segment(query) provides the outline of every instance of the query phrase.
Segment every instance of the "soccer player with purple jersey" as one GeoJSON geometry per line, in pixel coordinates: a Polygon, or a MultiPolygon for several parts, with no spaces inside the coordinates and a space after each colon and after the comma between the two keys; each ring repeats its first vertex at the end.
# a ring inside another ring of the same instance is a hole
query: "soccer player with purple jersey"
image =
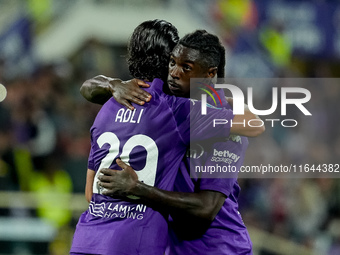
{"type": "MultiPolygon", "coordinates": [[[[162,92],[162,81],[156,77],[165,78],[167,71],[163,59],[156,56],[159,52],[170,54],[171,42],[176,31],[170,23],[157,20],[142,23],[134,32],[129,48],[130,60],[130,70],[135,77],[147,80],[153,80],[148,91],[152,96],[151,102],[143,106],[137,106],[134,112],[122,107],[115,100],[111,99],[101,108],[91,129],[91,149],[88,166],[88,178],[86,188],[86,198],[91,197],[89,209],[81,215],[75,232],[71,250],[71,254],[163,254],[167,240],[167,222],[163,214],[133,200],[123,200],[117,197],[103,196],[101,187],[96,186],[100,168],[116,168],[115,159],[119,157],[130,164],[134,169],[138,169],[137,174],[139,180],[149,187],[154,186],[163,190],[172,190],[178,168],[189,142],[189,120],[199,123],[217,118],[236,119],[230,110],[213,110],[203,118],[200,114],[200,107],[198,103],[190,112],[190,100],[166,95],[162,92]],[[136,47],[132,46],[134,42],[141,44],[138,54],[134,55],[136,47]],[[150,41],[150,35],[154,36],[159,35],[158,39],[150,41]],[[153,52],[152,61],[148,62],[147,56],[153,52]],[[189,118],[189,113],[198,117],[189,118]],[[139,65],[133,65],[139,61],[139,65]]],[[[226,128],[213,131],[225,136],[230,131],[242,134],[258,132],[249,127],[240,129],[224,127],[226,128]]],[[[191,128],[191,139],[197,137],[204,139],[205,134],[213,133],[204,131],[205,125],[191,128]]],[[[117,159],[118,165],[123,163],[117,159]]]]}
{"type": "MultiPolygon", "coordinates": [[[[184,211],[178,211],[172,214],[178,216],[171,223],[168,254],[202,254],[206,255],[213,254],[252,254],[252,246],[248,232],[238,211],[238,203],[237,201],[240,190],[236,177],[232,178],[231,174],[220,175],[216,175],[217,178],[190,178],[189,174],[187,169],[191,168],[192,173],[196,173],[193,168],[197,166],[218,166],[235,167],[238,172],[243,163],[248,143],[248,138],[232,135],[227,140],[215,142],[212,138],[207,142],[198,142],[198,146],[193,146],[196,148],[203,148],[203,153],[195,153],[201,157],[195,157],[195,154],[190,154],[192,157],[183,162],[175,182],[175,191],[184,192],[216,192],[220,194],[218,201],[215,205],[215,212],[212,208],[208,214],[203,217],[192,220],[192,215],[188,214],[184,211]],[[201,229],[197,229],[197,225],[202,221],[202,218],[206,220],[206,228],[201,229]],[[199,237],[194,235],[196,231],[204,234],[199,237]]],[[[179,45],[173,52],[170,62],[169,81],[173,81],[177,84],[189,84],[187,74],[179,74],[175,69],[186,65],[186,58],[180,57],[180,52],[195,50],[199,51],[203,61],[208,59],[208,55],[213,56],[217,59],[225,59],[224,49],[217,37],[202,31],[197,31],[186,36],[180,40],[179,45]]],[[[218,91],[224,107],[230,110],[232,101],[226,102],[223,90],[218,91]]],[[[220,61],[217,75],[224,78],[224,61],[220,61]]],[[[204,207],[210,203],[205,202],[199,206],[204,207]]],[[[197,207],[198,212],[205,209],[197,207]]],[[[185,89],[176,94],[182,94],[185,89]]]]}
{"type": "MultiPolygon", "coordinates": [[[[197,148],[201,148],[200,156],[183,161],[175,182],[175,192],[162,191],[138,182],[136,178],[131,179],[128,185],[123,186],[119,183],[126,183],[127,178],[124,172],[115,172],[111,170],[101,170],[107,177],[100,178],[106,181],[99,184],[110,189],[107,194],[123,193],[137,195],[145,200],[167,209],[172,217],[170,224],[168,254],[252,254],[252,247],[249,235],[238,210],[238,204],[237,200],[240,190],[236,178],[190,178],[188,171],[189,167],[202,166],[216,166],[216,159],[220,167],[227,166],[235,167],[239,170],[243,162],[248,141],[245,137],[231,136],[229,138],[219,142],[209,141],[199,142],[197,148]]],[[[224,58],[224,50],[216,37],[203,31],[197,31],[184,37],[176,47],[170,59],[169,78],[170,89],[174,94],[189,97],[189,79],[193,77],[200,77],[197,68],[197,64],[208,59],[207,54],[215,55],[215,59],[224,58]],[[198,51],[201,57],[195,58],[198,51]],[[184,69],[191,69],[185,73],[184,69]]],[[[223,91],[218,91],[224,107],[230,108],[230,104],[226,102],[223,91]]],[[[121,167],[132,176],[134,175],[132,169],[123,163],[119,163],[121,167]]],[[[218,66],[218,76],[223,78],[224,60],[218,66]]]]}

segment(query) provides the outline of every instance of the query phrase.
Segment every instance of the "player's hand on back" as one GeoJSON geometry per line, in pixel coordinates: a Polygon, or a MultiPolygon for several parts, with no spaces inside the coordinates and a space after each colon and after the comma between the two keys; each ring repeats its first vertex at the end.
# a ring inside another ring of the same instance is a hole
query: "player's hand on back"
{"type": "Polygon", "coordinates": [[[116,162],[123,170],[114,170],[106,168],[98,170],[103,174],[98,177],[99,181],[98,184],[102,187],[106,189],[102,194],[108,196],[123,196],[125,197],[131,195],[131,192],[137,184],[138,180],[138,176],[131,166],[128,165],[119,159],[117,159],[116,162]]]}
{"type": "Polygon", "coordinates": [[[149,102],[151,98],[150,94],[141,88],[145,88],[149,87],[149,85],[143,81],[138,79],[131,79],[133,80],[123,81],[122,82],[114,80],[110,81],[111,86],[111,91],[113,96],[117,102],[125,106],[129,109],[133,110],[134,108],[131,103],[135,103],[139,105],[143,105],[145,102],[149,102]]]}
{"type": "Polygon", "coordinates": [[[134,79],[127,81],[123,81],[117,78],[113,78],[107,77],[103,75],[98,75],[94,77],[85,81],[80,88],[80,92],[83,97],[90,102],[102,105],[106,102],[113,96],[117,102],[123,105],[132,110],[134,109],[131,103],[142,105],[146,102],[150,101],[151,97],[149,93],[142,89],[150,86],[142,80],[134,79]]]}

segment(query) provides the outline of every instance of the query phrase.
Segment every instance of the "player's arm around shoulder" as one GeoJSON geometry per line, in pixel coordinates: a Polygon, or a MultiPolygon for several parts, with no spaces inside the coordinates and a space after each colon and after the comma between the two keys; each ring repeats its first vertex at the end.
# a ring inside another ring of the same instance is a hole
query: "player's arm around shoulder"
{"type": "Polygon", "coordinates": [[[104,103],[112,97],[112,92],[113,88],[110,82],[114,81],[115,79],[110,78],[103,75],[99,75],[85,81],[82,85],[80,89],[80,92],[83,97],[90,102],[103,105],[104,103]]]}
{"type": "Polygon", "coordinates": [[[150,101],[151,96],[148,92],[144,91],[141,87],[146,88],[150,86],[142,80],[134,79],[126,81],[123,81],[117,78],[113,78],[107,77],[103,75],[99,75],[87,80],[81,85],[80,92],[83,97],[90,102],[103,105],[104,103],[112,97],[119,103],[131,110],[135,109],[134,108],[131,103],[135,103],[139,105],[143,105],[144,103],[150,101]]]}

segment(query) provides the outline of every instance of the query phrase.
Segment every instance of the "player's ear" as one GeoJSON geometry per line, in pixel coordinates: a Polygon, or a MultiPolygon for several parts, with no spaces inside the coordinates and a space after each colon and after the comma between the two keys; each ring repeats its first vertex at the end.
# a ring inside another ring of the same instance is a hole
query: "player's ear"
{"type": "Polygon", "coordinates": [[[210,78],[214,78],[216,76],[218,68],[217,70],[217,67],[210,67],[208,71],[208,74],[210,78]]]}

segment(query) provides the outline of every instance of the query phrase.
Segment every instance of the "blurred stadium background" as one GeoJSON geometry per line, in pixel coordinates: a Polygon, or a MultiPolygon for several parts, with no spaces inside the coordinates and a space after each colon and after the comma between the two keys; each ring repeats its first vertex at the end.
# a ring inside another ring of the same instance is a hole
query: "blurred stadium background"
{"type": "MultiPolygon", "coordinates": [[[[6,99],[0,103],[0,255],[11,254],[44,254],[63,255],[68,253],[74,229],[79,216],[88,207],[83,194],[89,148],[89,129],[99,107],[85,101],[78,92],[83,81],[98,74],[129,79],[125,61],[126,43],[134,28],[144,20],[159,18],[170,21],[178,28],[181,36],[198,28],[203,28],[219,36],[227,49],[227,77],[270,78],[276,77],[313,78],[335,78],[340,76],[340,1],[333,0],[159,0],[0,0],[0,83],[4,84],[8,93],[6,99]]],[[[293,254],[340,254],[340,184],[338,178],[302,178],[296,179],[274,178],[268,179],[239,179],[241,187],[240,209],[253,241],[255,255],[293,254]]],[[[327,86],[311,83],[308,89],[312,92],[312,100],[307,104],[314,116],[310,126],[287,130],[280,127],[268,128],[266,134],[257,139],[251,139],[245,164],[250,165],[263,162],[275,164],[288,163],[340,163],[340,150],[339,113],[340,85],[337,79],[327,86]]],[[[254,102],[271,100],[271,87],[263,85],[254,102]]]]}

